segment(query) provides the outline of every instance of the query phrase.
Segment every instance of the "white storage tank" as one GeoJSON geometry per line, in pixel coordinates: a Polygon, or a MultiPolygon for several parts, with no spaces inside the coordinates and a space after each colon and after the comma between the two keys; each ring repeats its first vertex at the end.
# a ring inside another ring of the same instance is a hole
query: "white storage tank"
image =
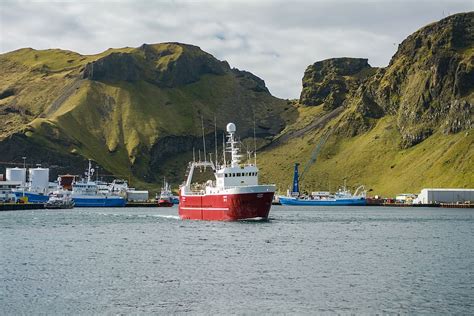
{"type": "Polygon", "coordinates": [[[147,201],[149,196],[149,192],[147,191],[129,190],[126,191],[127,201],[134,202],[143,202],[147,201]]]}
{"type": "Polygon", "coordinates": [[[49,168],[43,168],[37,167],[39,168],[30,168],[29,171],[30,190],[37,192],[41,192],[45,193],[47,191],[49,184],[49,168]]]}
{"type": "Polygon", "coordinates": [[[428,189],[422,189],[420,193],[414,202],[415,203],[427,204],[440,203],[457,203],[474,202],[474,189],[468,189],[438,188],[428,189]]]}
{"type": "Polygon", "coordinates": [[[24,185],[26,181],[26,168],[20,168],[16,167],[14,168],[6,168],[6,180],[9,181],[19,181],[24,185]]]}

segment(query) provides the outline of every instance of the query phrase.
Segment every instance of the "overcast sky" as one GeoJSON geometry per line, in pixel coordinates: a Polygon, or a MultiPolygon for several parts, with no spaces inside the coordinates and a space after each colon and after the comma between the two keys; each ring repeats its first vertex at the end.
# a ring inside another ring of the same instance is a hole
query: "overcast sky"
{"type": "Polygon", "coordinates": [[[432,0],[428,1],[400,0],[358,0],[270,1],[262,0],[236,1],[150,1],[20,1],[0,0],[0,53],[24,47],[39,49],[58,48],[71,50],[84,54],[96,54],[110,47],[139,46],[144,43],[155,43],[171,41],[195,44],[219,59],[228,61],[232,67],[249,71],[264,79],[272,94],[284,98],[298,98],[301,90],[301,81],[305,68],[316,61],[333,57],[366,57],[372,66],[386,66],[402,40],[421,27],[451,14],[474,10],[474,0],[432,0]]]}

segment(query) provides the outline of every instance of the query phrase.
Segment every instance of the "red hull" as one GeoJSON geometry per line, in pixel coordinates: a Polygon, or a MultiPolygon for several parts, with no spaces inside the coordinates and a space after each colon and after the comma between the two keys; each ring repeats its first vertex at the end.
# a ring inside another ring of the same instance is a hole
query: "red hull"
{"type": "Polygon", "coordinates": [[[267,219],[271,206],[274,192],[265,192],[263,193],[249,193],[218,195],[192,195],[180,196],[179,210],[179,214],[182,219],[209,220],[231,221],[243,219],[258,218],[267,219]]]}
{"type": "Polygon", "coordinates": [[[169,201],[165,200],[160,200],[157,202],[157,206],[160,207],[172,207],[173,205],[173,203],[169,201]]]}

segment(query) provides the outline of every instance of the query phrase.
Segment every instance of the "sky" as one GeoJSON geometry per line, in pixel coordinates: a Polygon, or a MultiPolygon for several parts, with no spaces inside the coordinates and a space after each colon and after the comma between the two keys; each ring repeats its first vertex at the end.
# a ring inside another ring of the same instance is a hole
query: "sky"
{"type": "Polygon", "coordinates": [[[263,79],[272,94],[281,98],[298,98],[301,91],[301,80],[307,66],[319,60],[336,57],[350,57],[367,58],[372,66],[383,67],[387,65],[402,40],[421,27],[454,13],[474,11],[474,0],[420,0],[347,0],[279,1],[259,0],[145,1],[90,1],[22,1],[0,0],[0,54],[27,46],[37,49],[60,48],[87,54],[95,54],[112,47],[138,47],[144,43],[179,42],[196,45],[221,60],[226,60],[233,67],[249,71],[263,79]]]}

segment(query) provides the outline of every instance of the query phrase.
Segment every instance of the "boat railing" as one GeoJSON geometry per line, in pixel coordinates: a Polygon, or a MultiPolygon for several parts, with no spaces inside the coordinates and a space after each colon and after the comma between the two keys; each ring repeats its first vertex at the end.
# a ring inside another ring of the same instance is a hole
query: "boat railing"
{"type": "MultiPolygon", "coordinates": [[[[267,187],[276,186],[272,184],[266,184],[264,185],[258,185],[232,186],[226,186],[222,188],[217,189],[218,191],[220,190],[224,190],[240,188],[255,187],[267,187]]],[[[205,190],[196,190],[190,189],[192,190],[186,190],[185,193],[187,195],[204,195],[206,194],[205,190]]]]}

